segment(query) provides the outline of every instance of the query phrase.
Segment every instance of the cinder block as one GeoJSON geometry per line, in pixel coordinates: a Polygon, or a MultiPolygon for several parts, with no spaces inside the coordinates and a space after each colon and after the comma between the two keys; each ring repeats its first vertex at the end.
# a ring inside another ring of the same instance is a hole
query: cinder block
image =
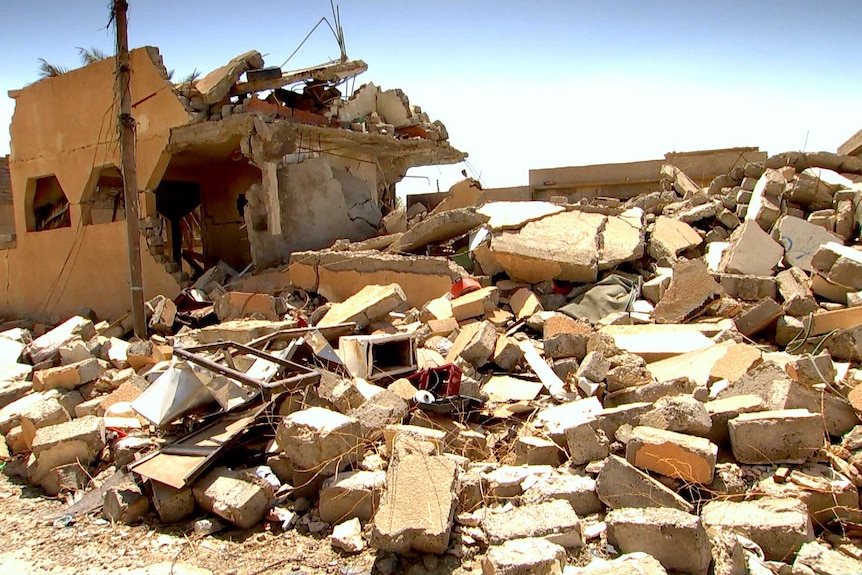
{"type": "Polygon", "coordinates": [[[702,484],[712,482],[718,450],[716,445],[706,439],[668,431],[639,426],[632,431],[626,450],[626,458],[632,465],[671,477],[702,484]]]}
{"type": "Polygon", "coordinates": [[[728,422],[729,436],[734,456],[740,463],[751,464],[802,463],[815,456],[824,443],[824,429],[820,414],[811,413],[805,409],[786,409],[742,414],[728,422]]]}

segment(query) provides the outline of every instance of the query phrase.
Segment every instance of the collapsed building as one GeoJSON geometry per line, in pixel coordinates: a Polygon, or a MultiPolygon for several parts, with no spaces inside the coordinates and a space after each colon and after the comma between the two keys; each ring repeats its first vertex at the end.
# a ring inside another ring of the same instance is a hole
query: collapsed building
{"type": "MultiPolygon", "coordinates": [[[[195,277],[221,260],[236,270],[266,267],[286,261],[292,251],[325,247],[340,237],[358,241],[376,234],[381,218],[395,206],[395,186],[412,166],[459,162],[466,156],[448,144],[444,124],[432,121],[399,90],[383,90],[369,82],[345,98],[337,87],[368,69],[363,61],[351,60],[290,72],[267,66],[258,52],[248,52],[198,80],[173,85],[156,48],[146,47],[131,52],[132,114],[136,121],[141,243],[146,297],[162,294],[173,297],[195,277]]],[[[8,159],[13,211],[12,223],[5,212],[0,308],[4,315],[56,320],[86,306],[113,320],[129,311],[129,285],[121,174],[116,132],[115,62],[110,58],[9,92],[16,104],[11,126],[11,153],[8,159]]]]}

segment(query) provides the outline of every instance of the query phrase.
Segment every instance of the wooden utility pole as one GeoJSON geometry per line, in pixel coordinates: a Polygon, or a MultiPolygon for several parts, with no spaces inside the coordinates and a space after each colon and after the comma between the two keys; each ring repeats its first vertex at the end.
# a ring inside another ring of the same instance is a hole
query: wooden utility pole
{"type": "Polygon", "coordinates": [[[131,304],[135,335],[143,340],[147,338],[144,303],[140,241],[138,222],[138,194],[136,168],[135,132],[136,128],[131,112],[130,75],[131,71],[127,32],[127,16],[128,4],[127,0],[113,0],[113,15],[116,24],[117,62],[117,78],[120,106],[118,121],[124,191],[125,216],[127,232],[131,295],[131,304]]]}

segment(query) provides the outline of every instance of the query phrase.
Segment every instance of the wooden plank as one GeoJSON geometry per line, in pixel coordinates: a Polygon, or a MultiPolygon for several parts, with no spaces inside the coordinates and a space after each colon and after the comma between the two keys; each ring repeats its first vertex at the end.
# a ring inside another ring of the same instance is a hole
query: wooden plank
{"type": "Polygon", "coordinates": [[[852,328],[862,324],[862,306],[844,309],[817,313],[813,315],[813,323],[809,335],[812,336],[821,335],[836,329],[843,329],[852,328]]]}
{"type": "Polygon", "coordinates": [[[227,414],[211,424],[148,456],[129,465],[129,470],[140,475],[179,489],[187,485],[203,472],[211,461],[234,441],[263,411],[270,404],[265,404],[242,412],[227,414]]]}
{"type": "MultiPolygon", "coordinates": [[[[838,154],[847,155],[858,155],[862,150],[862,130],[859,130],[845,142],[838,147],[837,152],[838,154]]],[[[10,94],[10,97],[15,97],[10,94]]]]}

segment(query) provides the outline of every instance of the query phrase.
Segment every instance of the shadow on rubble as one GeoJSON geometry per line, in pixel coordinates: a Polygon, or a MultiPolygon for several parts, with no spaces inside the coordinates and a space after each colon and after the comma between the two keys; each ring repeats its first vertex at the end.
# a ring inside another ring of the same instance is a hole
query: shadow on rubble
{"type": "Polygon", "coordinates": [[[461,565],[461,559],[451,555],[416,554],[400,555],[380,551],[377,556],[372,568],[372,574],[377,575],[392,575],[396,574],[417,575],[446,575],[455,572],[461,565]]]}

